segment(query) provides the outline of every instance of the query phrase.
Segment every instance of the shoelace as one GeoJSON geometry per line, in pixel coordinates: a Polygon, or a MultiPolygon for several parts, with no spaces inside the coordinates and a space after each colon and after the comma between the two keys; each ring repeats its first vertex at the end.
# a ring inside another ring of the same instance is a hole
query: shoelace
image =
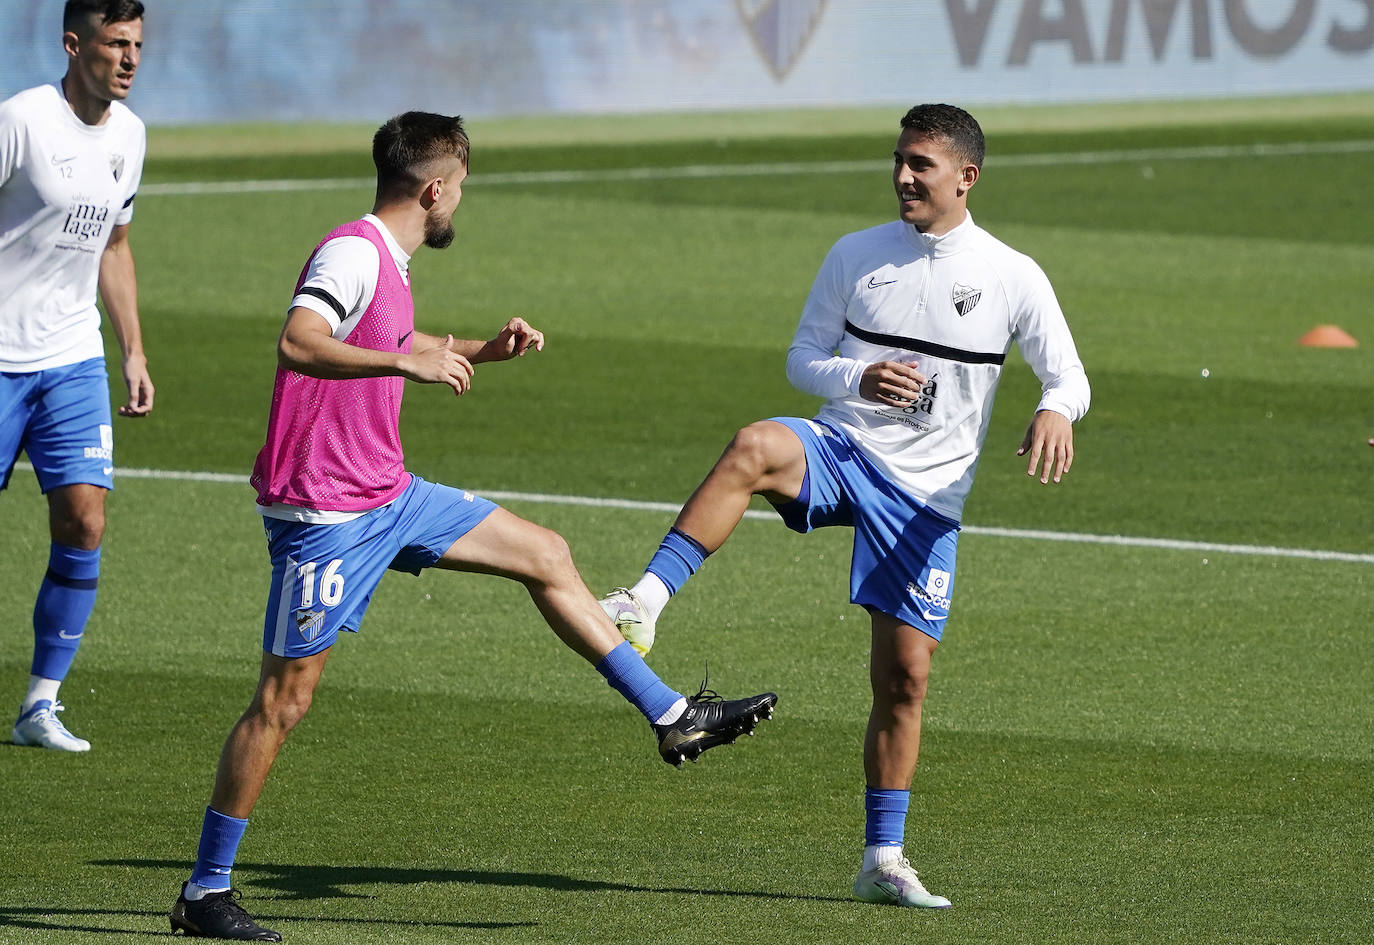
{"type": "Polygon", "coordinates": [[[227,913],[230,917],[236,917],[241,914],[247,916],[246,911],[238,904],[244,895],[236,888],[232,888],[224,892],[207,894],[201,901],[205,903],[207,911],[227,913]]]}
{"type": "Polygon", "coordinates": [[[708,662],[703,680],[697,693],[689,699],[689,703],[705,703],[720,702],[724,701],[723,697],[713,690],[708,688],[709,678],[709,664],[708,662]]]}
{"type": "Polygon", "coordinates": [[[37,721],[49,719],[60,727],[64,728],[56,717],[56,713],[64,711],[66,707],[62,703],[54,701],[45,709],[40,710],[33,715],[33,719],[37,721]]]}

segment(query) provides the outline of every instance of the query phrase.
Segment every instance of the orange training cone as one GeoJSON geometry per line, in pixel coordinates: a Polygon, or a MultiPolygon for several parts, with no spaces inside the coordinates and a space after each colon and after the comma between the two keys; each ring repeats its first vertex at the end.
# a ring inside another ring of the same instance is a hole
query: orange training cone
{"type": "Polygon", "coordinates": [[[1298,345],[1307,347],[1330,348],[1351,348],[1358,347],[1358,341],[1351,335],[1336,325],[1318,325],[1298,339],[1298,345]]]}

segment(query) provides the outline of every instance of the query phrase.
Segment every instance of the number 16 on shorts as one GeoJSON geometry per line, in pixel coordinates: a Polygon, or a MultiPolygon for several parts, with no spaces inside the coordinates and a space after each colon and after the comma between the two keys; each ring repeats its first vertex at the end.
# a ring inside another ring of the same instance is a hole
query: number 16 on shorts
{"type": "Polygon", "coordinates": [[[264,648],[277,655],[287,657],[299,657],[313,654],[332,645],[342,624],[348,620],[348,615],[336,609],[345,600],[346,576],[342,573],[343,559],[299,562],[288,556],[270,601],[265,623],[264,648]]]}

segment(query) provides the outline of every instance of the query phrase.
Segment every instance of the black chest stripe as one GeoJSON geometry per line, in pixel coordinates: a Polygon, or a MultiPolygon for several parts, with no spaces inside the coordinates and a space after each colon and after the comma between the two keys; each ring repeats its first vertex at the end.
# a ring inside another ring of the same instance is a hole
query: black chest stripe
{"type": "Polygon", "coordinates": [[[845,329],[848,333],[861,340],[877,345],[907,350],[948,360],[974,364],[1004,364],[1006,352],[996,353],[975,352],[945,346],[913,338],[878,333],[859,328],[846,320],[845,329]]]}

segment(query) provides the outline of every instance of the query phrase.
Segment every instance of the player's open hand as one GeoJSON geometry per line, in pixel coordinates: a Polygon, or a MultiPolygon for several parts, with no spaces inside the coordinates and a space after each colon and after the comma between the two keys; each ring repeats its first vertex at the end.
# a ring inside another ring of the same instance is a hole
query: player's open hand
{"type": "Polygon", "coordinates": [[[148,415],[153,408],[154,394],[154,387],[147,369],[146,358],[140,354],[134,354],[125,359],[123,363],[123,374],[129,394],[128,402],[118,408],[118,415],[128,417],[140,417],[148,415]]]}
{"type": "Polygon", "coordinates": [[[865,399],[886,405],[900,408],[918,399],[928,379],[916,369],[916,362],[881,361],[866,366],[860,380],[859,395],[865,399]]]}
{"type": "Polygon", "coordinates": [[[1074,457],[1072,425],[1067,417],[1055,411],[1046,409],[1038,411],[1029,426],[1016,455],[1029,455],[1027,474],[1032,477],[1039,475],[1041,483],[1060,482],[1063,475],[1069,472],[1074,457]]]}
{"type": "Polygon", "coordinates": [[[403,372],[408,379],[423,383],[446,383],[458,396],[470,389],[474,368],[468,359],[452,350],[454,343],[453,335],[448,334],[441,344],[411,355],[403,372]]]}
{"type": "Polygon", "coordinates": [[[544,344],[544,335],[520,317],[514,317],[501,329],[497,336],[484,345],[482,360],[503,360],[522,356],[529,350],[542,351],[544,344]]]}

